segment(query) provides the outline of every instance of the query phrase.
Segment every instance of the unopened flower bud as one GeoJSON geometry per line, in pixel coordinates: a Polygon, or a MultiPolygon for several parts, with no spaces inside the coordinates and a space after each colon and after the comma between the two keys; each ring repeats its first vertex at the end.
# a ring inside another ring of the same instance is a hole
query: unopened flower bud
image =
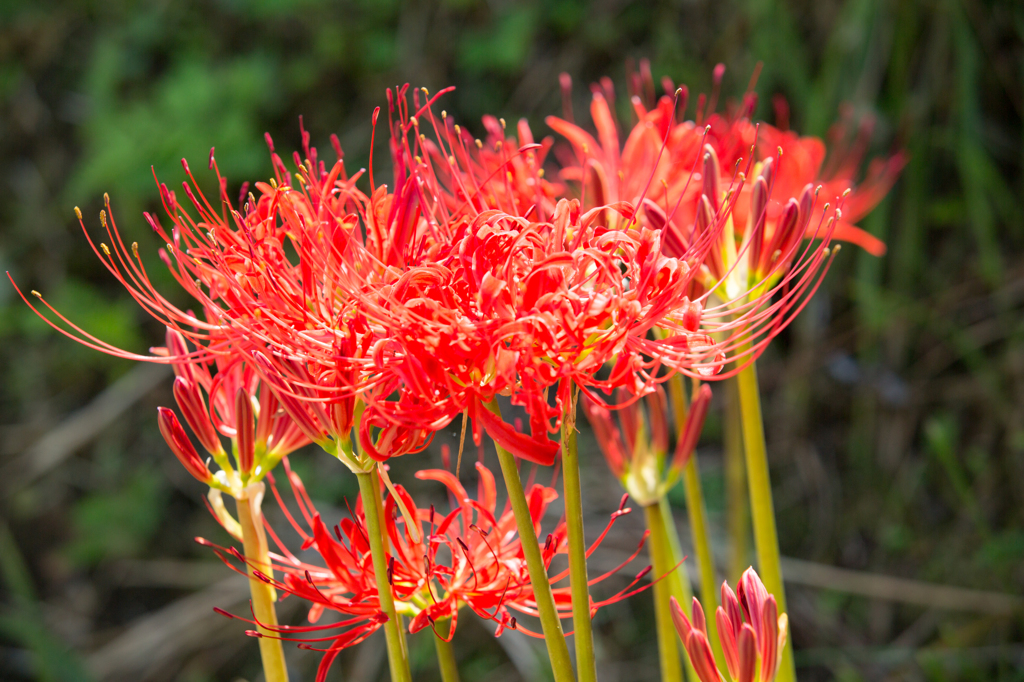
{"type": "Polygon", "coordinates": [[[158,407],[158,423],[161,434],[174,454],[193,477],[202,482],[207,483],[212,479],[211,473],[206,465],[200,457],[188,437],[175,414],[171,409],[164,407],[158,407]]]}
{"type": "Polygon", "coordinates": [[[222,452],[222,445],[218,434],[210,418],[200,389],[197,383],[183,376],[177,376],[173,385],[174,397],[186,420],[204,448],[212,454],[218,454],[222,452]]]}
{"type": "Polygon", "coordinates": [[[237,457],[239,469],[243,474],[249,474],[253,469],[255,454],[255,421],[251,398],[244,388],[239,388],[236,393],[235,400],[235,417],[237,437],[236,443],[238,452],[237,457]]]}
{"type": "Polygon", "coordinates": [[[707,384],[703,384],[692,401],[688,415],[677,445],[673,463],[673,467],[680,469],[685,466],[693,452],[699,439],[707,413],[711,398],[711,390],[707,384]]]}

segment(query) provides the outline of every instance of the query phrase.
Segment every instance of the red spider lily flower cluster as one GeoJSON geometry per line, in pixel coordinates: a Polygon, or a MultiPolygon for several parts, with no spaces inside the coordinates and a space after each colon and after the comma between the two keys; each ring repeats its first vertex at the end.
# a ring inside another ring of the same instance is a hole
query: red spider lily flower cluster
{"type": "MultiPolygon", "coordinates": [[[[825,166],[825,143],[814,137],[801,137],[789,131],[784,101],[777,100],[782,128],[749,121],[757,100],[751,91],[726,116],[715,112],[724,66],[715,69],[715,88],[709,103],[700,95],[695,121],[677,121],[677,111],[686,109],[687,93],[685,86],[655,101],[649,66],[633,78],[631,102],[637,120],[621,148],[618,128],[610,102],[615,97],[609,80],[594,88],[591,112],[598,138],[569,121],[550,116],[547,123],[570,142],[574,153],[564,155],[562,177],[579,188],[586,207],[625,200],[637,207],[637,221],[662,232],[668,254],[678,255],[713,227],[718,227],[716,243],[702,262],[691,298],[707,305],[702,319],[707,330],[734,331],[719,349],[733,358],[755,358],[804,306],[831,262],[828,244],[833,239],[855,242],[877,256],[884,252],[884,244],[852,225],[879,202],[894,182],[906,159],[902,154],[871,162],[865,182],[855,184],[869,128],[865,127],[852,148],[844,145],[846,125],[835,127],[831,161],[825,166]],[[801,246],[804,239],[821,240],[819,247],[801,246]],[[713,295],[716,305],[706,303],[713,295]]],[[[674,88],[667,80],[666,94],[674,88]]]]}
{"type": "MultiPolygon", "coordinates": [[[[127,248],[108,209],[100,215],[112,247],[89,240],[98,256],[148,312],[196,345],[188,360],[239,357],[267,384],[303,436],[332,450],[354,470],[425,447],[434,432],[462,413],[472,419],[474,440],[484,431],[520,457],[549,465],[558,449],[547,435],[556,431],[571,385],[608,392],[621,387],[636,395],[652,392],[662,365],[696,376],[714,376],[730,358],[755,357],[803,306],[831,259],[827,248],[800,248],[805,235],[829,239],[860,234],[823,202],[834,194],[848,193],[862,148],[823,173],[821,141],[748,122],[754,96],[727,117],[699,103],[697,122],[675,120],[682,90],[645,108],[638,93],[632,99],[638,121],[621,150],[608,81],[596,89],[591,110],[598,138],[562,119],[549,118],[550,126],[570,141],[576,158],[563,158],[562,177],[580,188],[580,199],[564,198],[569,186],[544,179],[542,167],[553,140],[537,142],[525,122],[509,137],[502,120],[485,117],[486,141],[477,140],[432,107],[438,96],[404,88],[387,94],[393,186],[375,184],[371,157],[368,195],[355,186],[362,172],[347,175],[338,138],[332,138],[338,160],[328,167],[303,131],[304,157],[294,154],[294,175],[270,146],[275,178],[242,195],[235,211],[218,170],[219,210],[203,195],[186,163],[185,205],[163,184],[159,186],[170,229],[149,213],[145,218],[168,247],[159,256],[205,312],[204,319],[171,304],[150,283],[135,244],[127,248]],[[484,408],[501,394],[527,409],[530,434],[519,433],[484,408]],[[728,339],[716,344],[707,331],[732,331],[728,339]],[[359,455],[351,444],[352,427],[358,427],[359,455]],[[648,338],[656,327],[669,331],[659,339],[648,338]]],[[[891,184],[902,160],[895,156],[847,198],[854,218],[871,207],[891,184]]],[[[65,333],[99,350],[136,359],[155,359],[123,352],[81,330],[51,308],[65,333]]],[[[169,438],[182,450],[176,431],[168,425],[169,438]]]]}
{"type": "Polygon", "coordinates": [[[633,499],[643,506],[655,504],[678,482],[680,474],[694,451],[705,421],[711,398],[711,389],[704,383],[695,395],[684,423],[680,427],[674,455],[666,462],[669,444],[666,396],[660,386],[640,400],[619,389],[617,405],[607,406],[584,395],[583,407],[600,449],[613,473],[633,499]],[[617,426],[613,411],[617,412],[618,422],[617,426]],[[646,416],[643,408],[642,403],[646,403],[646,416]]]}
{"type": "MultiPolygon", "coordinates": [[[[730,679],[740,682],[755,682],[755,678],[761,682],[771,682],[775,677],[787,637],[788,619],[786,614],[779,614],[775,598],[769,594],[753,568],[747,568],[740,580],[738,593],[734,593],[726,582],[722,586],[722,604],[714,614],[730,679]]],[[[674,623],[695,670],[701,682],[719,682],[725,678],[717,667],[708,638],[705,616],[699,601],[693,599],[693,620],[688,619],[674,596],[671,600],[674,623]]]]}
{"type": "MultiPolygon", "coordinates": [[[[443,114],[439,120],[413,90],[414,115],[404,89],[390,98],[394,187],[375,186],[371,172],[369,196],[358,190],[340,158],[328,169],[304,136],[305,160],[297,155],[294,179],[274,152],[275,180],[255,185],[260,198],[248,195],[241,211],[233,210],[219,171],[221,212],[215,210],[193,181],[183,186],[196,217],[162,184],[161,197],[174,227],[167,231],[153,215],[145,216],[169,248],[160,255],[182,286],[204,307],[205,320],[174,306],[151,287],[135,245],[126,248],[112,218],[102,217],[114,251],[104,244],[94,250],[145,309],[198,346],[191,359],[238,355],[273,389],[283,408],[307,438],[333,450],[355,471],[369,465],[353,452],[348,436],[355,425],[362,454],[376,461],[424,448],[434,432],[463,412],[473,420],[476,442],[484,430],[517,456],[550,465],[558,449],[546,434],[556,431],[570,384],[610,391],[622,385],[637,393],[650,391],[662,365],[713,375],[725,359],[700,330],[701,308],[686,295],[718,234],[711,228],[676,257],[665,255],[660,231],[634,225],[634,207],[626,202],[584,212],[578,200],[554,199],[558,189],[540,178],[544,150],[521,125],[522,148],[512,153],[500,138],[476,145],[443,114]],[[521,434],[483,409],[500,394],[527,409],[531,435],[521,434]],[[435,140],[420,132],[421,120],[433,122],[435,140]],[[669,330],[665,339],[647,338],[655,326],[669,330]],[[522,211],[528,191],[541,198],[522,211]],[[544,396],[557,385],[558,395],[553,406],[544,396]],[[611,363],[611,375],[598,379],[598,371],[611,363]]],[[[112,349],[58,315],[83,342],[115,355],[149,359],[112,349]]]]}
{"type": "MultiPolygon", "coordinates": [[[[187,423],[201,444],[221,469],[213,475],[204,460],[200,457],[173,410],[165,407],[158,408],[158,423],[167,445],[194,477],[216,489],[231,492],[236,498],[244,486],[260,481],[284,456],[311,441],[280,407],[279,401],[266,382],[261,382],[251,363],[240,357],[217,355],[213,361],[218,370],[212,374],[207,363],[199,361],[175,361],[172,366],[176,375],[173,386],[173,396],[187,423]],[[231,439],[235,467],[223,446],[222,437],[231,439]]],[[[190,352],[180,332],[168,328],[166,347],[153,350],[158,354],[177,359],[189,357],[190,352]]]]}
{"type": "MultiPolygon", "coordinates": [[[[451,625],[445,639],[453,638],[460,609],[465,605],[481,618],[497,623],[496,636],[508,628],[541,637],[521,626],[512,612],[537,616],[536,605],[513,515],[509,509],[497,514],[495,478],[484,465],[477,463],[479,478],[477,498],[473,500],[453,473],[443,470],[417,471],[417,479],[438,481],[446,487],[455,507],[444,517],[431,508],[418,508],[401,484],[394,489],[419,526],[416,533],[408,527],[394,495],[385,498],[383,515],[389,540],[388,577],[398,612],[410,618],[408,629],[413,633],[450,618],[451,625]]],[[[268,627],[282,637],[302,642],[303,648],[312,648],[314,642],[329,641],[317,680],[321,680],[340,650],[363,639],[383,624],[379,604],[361,497],[351,515],[330,528],[313,505],[301,481],[285,460],[285,468],[300,512],[299,519],[289,510],[270,476],[271,487],[285,516],[303,541],[303,550],[313,550],[323,563],[313,563],[288,550],[268,525],[267,529],[280,552],[271,554],[274,569],[284,577],[276,580],[257,574],[285,595],[293,595],[311,603],[308,626],[268,627]],[[317,624],[325,611],[334,611],[345,617],[341,622],[317,624]],[[337,628],[343,632],[308,641],[294,635],[318,632],[327,633],[337,628]]],[[[559,496],[553,488],[533,484],[527,496],[536,533],[541,533],[541,520],[548,505],[559,496]]],[[[565,524],[561,521],[543,545],[543,560],[548,568],[555,556],[568,552],[565,524]]],[[[591,604],[592,611],[630,596],[648,568],[615,595],[591,604]]],[[[553,588],[557,608],[564,619],[571,616],[570,587],[553,588]]],[[[622,504],[587,552],[588,557],[599,546],[617,518],[631,511],[622,504]]],[[[214,547],[223,560],[239,571],[228,555],[241,560],[239,552],[200,541],[214,547]]],[[[619,567],[591,581],[598,584],[634,559],[644,545],[642,539],[636,551],[619,567]]],[[[568,570],[550,576],[553,584],[567,579],[568,570]]]]}

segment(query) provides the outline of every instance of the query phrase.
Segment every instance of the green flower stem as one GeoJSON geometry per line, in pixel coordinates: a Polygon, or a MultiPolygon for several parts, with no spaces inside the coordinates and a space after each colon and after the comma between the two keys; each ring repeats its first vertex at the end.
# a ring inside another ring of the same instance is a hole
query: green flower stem
{"type": "Polygon", "coordinates": [[[439,621],[434,625],[437,629],[434,634],[434,641],[442,682],[460,682],[456,659],[451,642],[445,640],[441,635],[450,635],[451,620],[448,620],[446,626],[445,621],[439,621]]]}
{"type": "Polygon", "coordinates": [[[659,580],[675,567],[671,562],[671,550],[661,505],[655,504],[644,508],[646,520],[650,533],[648,544],[653,571],[653,579],[658,581],[653,585],[658,646],[662,682],[683,682],[683,676],[679,645],[679,637],[674,627],[669,599],[671,595],[669,577],[659,580]]]}
{"type": "MultiPolygon", "coordinates": [[[[670,596],[675,597],[688,617],[691,617],[693,593],[688,573],[685,566],[681,564],[684,558],[674,517],[667,497],[662,497],[659,503],[660,511],[664,526],[670,552],[669,562],[670,566],[680,566],[665,580],[668,584],[670,596]]],[[[682,658],[687,672],[687,678],[693,682],[701,682],[688,656],[684,650],[682,658]]],[[[682,645],[681,638],[678,643],[682,645]]]]}
{"type": "MultiPolygon", "coordinates": [[[[714,614],[718,605],[718,584],[708,529],[708,520],[697,460],[697,453],[693,452],[683,470],[683,484],[692,538],[700,576],[701,600],[707,619],[707,626],[709,638],[716,662],[721,670],[726,668],[725,661],[717,631],[717,624],[714,614]]],[[[676,374],[670,379],[669,384],[676,424],[680,436],[687,414],[687,404],[682,375],[676,374]]],[[[678,545],[678,534],[675,541],[678,545]]]]}
{"type": "MultiPolygon", "coordinates": [[[[775,597],[780,613],[787,611],[781,572],[779,546],[774,513],[756,366],[753,362],[737,375],[748,483],[759,574],[768,592],[775,597]]],[[[780,682],[796,682],[791,636],[787,638],[776,680],[780,682]]]]}
{"type": "MultiPolygon", "coordinates": [[[[509,452],[495,443],[499,461],[517,526],[539,614],[545,641],[553,671],[555,682],[574,682],[575,676],[565,638],[555,604],[536,533],[514,456],[509,452]]],[[[495,400],[485,407],[500,416],[500,410],[495,400]]]]}
{"type": "Polygon", "coordinates": [[[743,439],[738,390],[738,380],[734,378],[725,381],[726,394],[724,444],[724,450],[727,508],[727,525],[731,542],[728,579],[736,584],[749,563],[748,537],[750,532],[748,498],[743,449],[743,439]]]}
{"type": "Polygon", "coordinates": [[[581,493],[581,484],[576,427],[576,395],[574,391],[563,416],[561,433],[564,497],[569,550],[570,586],[572,598],[574,637],[578,682],[596,682],[597,676],[591,618],[581,493]]]}
{"type": "Polygon", "coordinates": [[[395,682],[411,682],[411,676],[402,628],[391,593],[391,588],[388,578],[388,568],[381,524],[381,511],[380,488],[375,471],[357,473],[363,505],[381,611],[389,617],[384,626],[391,679],[395,682]]]}
{"type": "MultiPolygon", "coordinates": [[[[274,603],[276,596],[273,586],[254,576],[256,570],[269,578],[273,579],[273,571],[265,535],[263,531],[259,497],[252,497],[258,494],[247,488],[248,495],[237,500],[238,519],[242,532],[244,552],[254,615],[258,622],[273,627],[278,625],[274,603]]],[[[260,653],[266,682],[288,682],[288,675],[279,633],[258,625],[260,653]]]]}

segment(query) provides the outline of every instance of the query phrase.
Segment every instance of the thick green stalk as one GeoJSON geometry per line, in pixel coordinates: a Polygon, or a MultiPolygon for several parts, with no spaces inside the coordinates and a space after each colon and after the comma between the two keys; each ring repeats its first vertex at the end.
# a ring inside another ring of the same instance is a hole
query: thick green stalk
{"type": "MultiPolygon", "coordinates": [[[[756,363],[752,363],[737,375],[738,383],[748,484],[759,575],[769,593],[775,596],[780,613],[787,611],[781,571],[780,554],[774,512],[756,367],[756,363]]],[[[796,682],[791,636],[786,643],[776,680],[780,682],[796,682]]]]}
{"type": "MultiPolygon", "coordinates": [[[[554,676],[555,682],[574,682],[575,676],[564,634],[561,626],[533,522],[514,456],[495,442],[499,462],[516,522],[540,618],[542,629],[554,676]]],[[[497,402],[493,401],[486,407],[499,416],[500,412],[497,402]]]]}
{"type": "Polygon", "coordinates": [[[658,580],[675,567],[670,561],[671,551],[661,507],[658,503],[643,508],[650,533],[648,544],[655,582],[653,586],[655,607],[656,627],[662,682],[683,682],[683,677],[678,635],[675,629],[671,613],[670,599],[671,593],[668,578],[658,580]]]}
{"type": "Polygon", "coordinates": [[[392,597],[381,520],[380,488],[374,471],[357,473],[373,564],[381,611],[388,616],[388,620],[384,625],[387,651],[392,682],[411,682],[411,676],[401,623],[392,597]]]}
{"type": "MultiPolygon", "coordinates": [[[[274,587],[253,575],[255,570],[272,579],[273,573],[266,537],[263,531],[260,503],[263,488],[262,484],[245,489],[246,496],[237,500],[238,521],[242,531],[243,546],[255,620],[274,629],[278,624],[274,603],[276,597],[274,587]]],[[[288,675],[279,633],[258,625],[260,653],[266,682],[288,682],[288,675]]]]}
{"type": "Polygon", "coordinates": [[[743,439],[738,390],[738,380],[734,378],[724,382],[726,390],[724,449],[726,488],[727,524],[731,545],[728,578],[735,585],[743,572],[749,564],[748,538],[750,530],[748,499],[743,450],[743,439]]]}
{"type": "Polygon", "coordinates": [[[581,493],[581,483],[575,422],[576,418],[575,394],[566,408],[562,423],[562,453],[564,496],[569,552],[570,584],[573,609],[574,641],[576,656],[576,665],[579,682],[596,682],[597,676],[591,618],[581,493]]]}
{"type": "MultiPolygon", "coordinates": [[[[717,622],[713,615],[718,607],[717,590],[718,583],[708,529],[708,520],[697,461],[697,453],[693,452],[683,470],[683,482],[692,539],[701,580],[701,600],[705,613],[709,615],[707,622],[708,634],[716,662],[720,669],[726,669],[725,661],[717,631],[717,622]]],[[[670,380],[670,389],[677,428],[680,437],[686,420],[687,405],[682,375],[676,374],[670,380]]]]}
{"type": "Polygon", "coordinates": [[[440,634],[450,634],[451,621],[449,619],[447,626],[442,620],[435,624],[438,629],[434,634],[434,641],[442,682],[460,682],[456,659],[451,642],[444,639],[440,634]],[[449,629],[448,633],[441,633],[445,629],[449,629]]]}
{"type": "MultiPolygon", "coordinates": [[[[669,587],[670,596],[675,597],[689,618],[692,613],[692,606],[693,594],[688,572],[682,562],[684,558],[674,517],[667,497],[662,497],[659,503],[660,511],[664,526],[670,552],[669,565],[678,567],[666,580],[669,587]]],[[[688,656],[684,649],[683,656],[683,662],[687,672],[687,678],[692,682],[701,682],[688,656]]],[[[679,644],[683,645],[680,638],[679,644]]]]}

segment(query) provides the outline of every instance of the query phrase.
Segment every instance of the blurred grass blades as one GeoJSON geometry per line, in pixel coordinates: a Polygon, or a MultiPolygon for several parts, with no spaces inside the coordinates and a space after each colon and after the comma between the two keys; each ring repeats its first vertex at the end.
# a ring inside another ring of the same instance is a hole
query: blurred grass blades
{"type": "Polygon", "coordinates": [[[46,625],[32,583],[31,575],[13,536],[4,520],[0,517],[0,570],[4,586],[13,603],[0,607],[0,633],[25,647],[30,654],[34,673],[38,682],[90,682],[91,678],[80,659],[46,625]]]}

